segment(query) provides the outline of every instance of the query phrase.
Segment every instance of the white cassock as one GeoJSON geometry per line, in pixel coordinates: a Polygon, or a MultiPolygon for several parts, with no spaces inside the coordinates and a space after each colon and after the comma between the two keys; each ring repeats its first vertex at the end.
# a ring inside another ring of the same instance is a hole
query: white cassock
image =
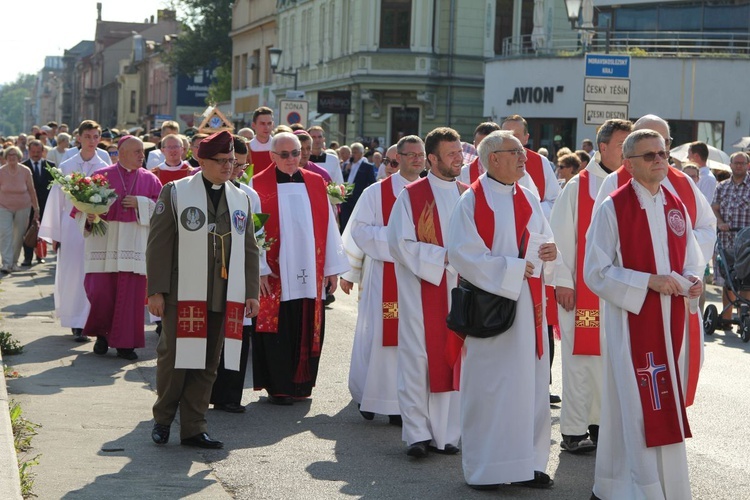
{"type": "MultiPolygon", "coordinates": [[[[514,186],[503,185],[485,176],[480,177],[488,203],[495,215],[495,226],[492,250],[488,250],[478,232],[474,219],[475,197],[472,189],[461,198],[451,220],[448,236],[449,259],[461,276],[476,286],[494,294],[517,300],[516,316],[512,327],[500,335],[486,339],[465,337],[460,390],[461,401],[462,465],[466,482],[472,485],[495,484],[532,480],[536,471],[546,471],[550,451],[551,421],[549,402],[549,351],[546,320],[543,312],[542,335],[544,350],[541,360],[537,356],[533,305],[528,282],[524,279],[525,259],[518,258],[513,199],[514,186]]],[[[552,240],[552,232],[538,200],[525,191],[533,212],[527,227],[529,231],[548,235],[552,240]]],[[[545,279],[554,277],[554,264],[545,264],[545,279]]]]}
{"type": "MultiPolygon", "coordinates": [[[[539,200],[539,193],[535,184],[528,172],[525,172],[523,177],[517,183],[530,191],[539,200]]],[[[457,179],[457,180],[471,186],[470,168],[470,164],[464,164],[457,179]]],[[[484,173],[485,171],[480,161],[479,168],[480,175],[484,173]]],[[[554,198],[552,201],[547,200],[548,206],[551,208],[554,202],[554,198]]],[[[559,184],[557,189],[554,193],[555,198],[559,192],[559,184]]],[[[549,214],[549,209],[544,213],[548,218],[549,214]]],[[[545,175],[545,182],[546,180],[546,173],[545,175]]]]}
{"type": "MultiPolygon", "coordinates": [[[[457,273],[451,264],[445,264],[446,248],[417,241],[408,190],[402,190],[393,208],[387,231],[389,249],[395,263],[395,270],[398,284],[399,317],[397,382],[399,406],[403,422],[402,437],[409,445],[423,441],[431,441],[431,445],[443,450],[447,443],[457,446],[460,436],[460,400],[458,391],[431,393],[429,385],[424,323],[421,296],[421,280],[425,280],[434,285],[439,285],[445,271],[447,284],[448,304],[450,308],[450,291],[457,285],[457,273]]],[[[441,180],[429,172],[427,177],[435,197],[444,243],[447,236],[450,217],[459,198],[458,183],[441,180]]]]}
{"type": "MultiPolygon", "coordinates": [[[[380,183],[375,183],[364,190],[353,211],[342,237],[352,269],[362,268],[361,274],[344,275],[344,279],[359,283],[360,294],[349,376],[349,389],[354,401],[361,405],[360,410],[385,415],[400,415],[396,380],[397,364],[397,348],[393,346],[383,346],[383,276],[384,262],[394,262],[388,246],[387,227],[383,224],[382,201],[382,187],[380,183]],[[354,247],[364,254],[364,264],[360,258],[354,247]]],[[[409,181],[398,173],[391,175],[393,194],[397,197],[409,181]]]]}
{"type": "MultiPolygon", "coordinates": [[[[57,254],[54,294],[55,312],[63,327],[74,328],[83,328],[88,317],[90,306],[83,285],[85,276],[84,261],[84,238],[74,218],[70,216],[73,205],[57,184],[52,186],[39,232],[40,237],[50,242],[57,241],[61,244],[57,254]]],[[[110,165],[95,155],[88,161],[83,161],[79,152],[58,166],[65,176],[75,172],[82,172],[89,177],[97,170],[110,165]]]]}
{"type": "Polygon", "coordinates": [[[329,153],[325,153],[325,162],[314,162],[319,166],[327,171],[331,177],[331,180],[337,184],[343,184],[343,174],[341,170],[339,162],[338,157],[329,153]]]}
{"type": "MultiPolygon", "coordinates": [[[[643,414],[631,355],[628,313],[639,314],[648,291],[649,274],[622,267],[617,218],[613,201],[608,197],[595,213],[587,235],[587,244],[584,265],[584,278],[590,289],[604,300],[604,326],[607,337],[606,349],[603,353],[604,372],[600,434],[596,458],[594,494],[600,498],[609,500],[626,499],[691,499],[685,442],[650,448],[646,447],[643,414]]],[[[642,207],[647,214],[654,251],[654,257],[658,274],[670,274],[671,270],[669,258],[663,196],[661,189],[654,198],[640,184],[633,182],[642,207]]],[[[686,226],[688,244],[683,275],[701,276],[703,271],[703,258],[688,219],[686,226]]],[[[661,295],[662,320],[665,332],[669,332],[671,296],[661,295]]],[[[673,393],[678,394],[677,382],[673,356],[667,356],[673,393]]],[[[667,353],[672,352],[671,335],[665,334],[667,353]]],[[[677,413],[682,427],[682,414],[678,407],[677,413]]],[[[685,335],[683,345],[689,340],[685,335]]],[[[639,239],[648,236],[639,234],[639,239]]]]}
{"type": "MultiPolygon", "coordinates": [[[[575,328],[575,309],[568,311],[558,304],[558,317],[562,340],[562,375],[563,399],[560,418],[560,431],[562,435],[579,436],[588,433],[588,426],[599,424],[601,404],[601,385],[602,367],[601,356],[589,355],[573,355],[575,328]]],[[[554,234],[555,242],[562,258],[562,264],[556,269],[554,285],[576,290],[578,235],[578,208],[580,179],[578,174],[568,181],[555,203],[550,216],[550,225],[554,234]]],[[[595,201],[600,186],[608,174],[592,159],[585,168],[589,173],[589,196],[595,201]]],[[[604,350],[605,335],[600,327],[600,347],[604,350]]]]}
{"type": "MultiPolygon", "coordinates": [[[[696,216],[693,232],[701,251],[701,258],[703,269],[713,256],[714,248],[717,235],[717,224],[716,217],[709,203],[693,181],[689,178],[696,204],[695,210],[696,216]]],[[[618,188],[618,174],[614,172],[607,176],[599,190],[594,208],[595,212],[605,199],[618,188]]],[[[689,361],[688,345],[684,343],[680,355],[680,374],[683,380],[683,391],[687,386],[687,380],[689,361]]],[[[665,177],[660,184],[672,194],[679,198],[679,195],[670,181],[669,177],[665,177]]],[[[704,360],[704,346],[702,342],[697,347],[700,351],[700,368],[704,360]]],[[[701,339],[704,333],[702,319],[702,313],[698,311],[700,320],[701,339]]]]}

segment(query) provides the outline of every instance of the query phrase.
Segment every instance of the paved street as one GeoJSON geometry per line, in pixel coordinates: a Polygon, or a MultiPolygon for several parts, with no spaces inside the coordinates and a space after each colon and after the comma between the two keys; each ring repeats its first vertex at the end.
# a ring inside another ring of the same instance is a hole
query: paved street
{"type": "MultiPolygon", "coordinates": [[[[52,317],[53,263],[7,277],[0,284],[1,329],[9,331],[26,346],[22,355],[5,357],[5,362],[20,371],[22,378],[8,381],[10,398],[21,402],[27,418],[43,425],[33,442],[35,454],[41,454],[34,491],[40,499],[69,498],[237,498],[241,499],[418,498],[537,498],[588,499],[593,481],[594,456],[575,456],[559,451],[559,408],[554,408],[549,472],[556,482],[553,492],[506,487],[497,492],[484,493],[471,490],[463,482],[460,456],[433,455],[418,463],[406,458],[399,429],[388,425],[385,416],[366,423],[350,400],[346,382],[357,307],[354,299],[337,292],[337,300],[327,314],[327,331],[319,380],[311,401],[288,407],[270,406],[261,395],[247,388],[243,402],[249,404],[246,414],[238,415],[209,411],[210,435],[226,442],[224,451],[204,451],[179,446],[179,431],[173,427],[171,443],[159,448],[150,440],[151,406],[155,400],[154,328],[147,329],[147,348],[138,351],[140,359],[133,364],[115,357],[113,349],[105,358],[92,354],[92,344],[74,344],[71,333],[58,327],[52,317]]],[[[750,344],[743,344],[738,336],[719,332],[706,339],[706,361],[701,375],[697,404],[688,410],[694,438],[687,442],[694,498],[709,499],[750,498],[750,481],[745,467],[750,446],[748,388],[750,384],[750,344]]],[[[553,392],[560,393],[559,356],[555,365],[553,392]]]]}

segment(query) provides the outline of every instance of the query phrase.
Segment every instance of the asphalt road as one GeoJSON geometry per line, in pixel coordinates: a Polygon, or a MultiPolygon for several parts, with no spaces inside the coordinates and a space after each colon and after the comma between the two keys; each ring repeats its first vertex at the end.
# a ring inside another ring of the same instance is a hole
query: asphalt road
{"type": "MultiPolygon", "coordinates": [[[[40,454],[34,491],[41,498],[236,498],[240,499],[419,498],[534,498],[589,499],[593,480],[594,456],[576,456],[559,451],[559,407],[552,407],[552,439],[548,471],[556,482],[553,491],[537,491],[508,486],[490,493],[472,491],[464,484],[460,456],[433,455],[422,461],[408,459],[399,429],[388,424],[384,416],[367,423],[351,402],[346,383],[356,314],[356,300],[337,292],[337,300],[327,312],[327,329],[319,379],[311,401],[284,408],[265,403],[265,394],[246,389],[243,400],[248,412],[238,415],[211,410],[208,415],[211,435],[226,442],[223,451],[206,451],[180,447],[174,427],[170,444],[159,448],[150,441],[151,418],[150,409],[154,401],[156,335],[148,328],[146,349],[139,350],[140,360],[132,364],[115,357],[113,352],[102,358],[91,353],[92,344],[79,344],[51,318],[53,265],[47,264],[4,279],[0,285],[1,326],[25,344],[24,354],[4,359],[23,375],[8,382],[10,397],[20,402],[28,419],[41,424],[31,455],[40,454]]],[[[720,332],[706,339],[706,359],[701,376],[696,404],[687,411],[693,435],[687,446],[694,498],[715,499],[750,498],[750,480],[745,470],[750,448],[748,387],[750,382],[750,344],[744,344],[737,335],[720,332]]],[[[555,361],[552,391],[561,394],[559,356],[555,361]]]]}

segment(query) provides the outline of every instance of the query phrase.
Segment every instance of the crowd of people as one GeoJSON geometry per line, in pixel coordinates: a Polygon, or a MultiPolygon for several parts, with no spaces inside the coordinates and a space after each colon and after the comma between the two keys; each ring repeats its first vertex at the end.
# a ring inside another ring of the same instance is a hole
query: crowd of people
{"type": "Polygon", "coordinates": [[[53,123],[4,143],[0,173],[0,250],[4,274],[44,261],[45,242],[56,252],[55,313],[78,343],[94,338],[93,353],[135,360],[145,344],[144,304],[157,326],[157,400],[153,408],[153,442],[165,445],[178,410],[182,445],[221,449],[224,443],[209,436],[206,414],[209,407],[242,414],[246,367],[251,366],[254,390],[266,390],[268,403],[284,406],[312,397],[325,337],[325,312],[339,286],[346,295],[359,288],[359,300],[348,384],[351,395],[365,421],[382,415],[401,428],[407,455],[418,461],[432,453],[461,454],[465,480],[470,487],[485,491],[506,483],[550,489],[555,482],[546,472],[551,440],[550,404],[561,400],[549,392],[555,332],[560,332],[562,361],[561,448],[570,453],[597,453],[592,499],[690,498],[685,441],[691,435],[685,408],[693,403],[703,354],[699,300],[704,292],[704,271],[713,254],[716,231],[749,224],[747,154],[731,155],[732,177],[718,183],[707,164],[708,148],[701,142],[691,144],[688,164],[670,165],[670,125],[655,114],[634,121],[608,120],[576,151],[561,147],[550,162],[547,151],[530,151],[528,124],[520,115],[478,125],[469,143],[450,127],[438,127],[422,137],[408,134],[386,149],[376,144],[327,145],[323,127],[274,126],[273,110],[263,107],[254,111],[251,128],[182,135],[176,121],[162,124],[157,143],[85,120],[71,133],[53,123]],[[486,337],[457,334],[446,323],[456,286],[467,282],[477,289],[515,302],[515,316],[508,331],[486,337]],[[103,175],[118,197],[105,215],[106,235],[94,231],[96,216],[77,211],[47,171],[56,164],[63,174],[103,175]],[[25,232],[39,224],[39,246],[26,248],[18,266],[25,232]],[[346,184],[349,195],[338,205],[329,190],[346,184]]]}

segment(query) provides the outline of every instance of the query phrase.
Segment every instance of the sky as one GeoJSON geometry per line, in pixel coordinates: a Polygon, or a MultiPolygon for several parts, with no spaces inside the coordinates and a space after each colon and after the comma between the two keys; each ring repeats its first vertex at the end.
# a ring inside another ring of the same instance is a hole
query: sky
{"type": "Polygon", "coordinates": [[[56,0],[36,0],[29,2],[22,0],[3,0],[2,5],[3,24],[0,28],[0,47],[2,51],[3,69],[0,73],[0,84],[15,81],[19,74],[31,73],[35,74],[43,68],[45,55],[63,55],[63,51],[72,47],[82,40],[94,40],[97,15],[96,2],[102,2],[102,19],[106,21],[141,22],[152,15],[156,18],[157,10],[169,4],[169,0],[74,0],[67,2],[56,0]]]}

